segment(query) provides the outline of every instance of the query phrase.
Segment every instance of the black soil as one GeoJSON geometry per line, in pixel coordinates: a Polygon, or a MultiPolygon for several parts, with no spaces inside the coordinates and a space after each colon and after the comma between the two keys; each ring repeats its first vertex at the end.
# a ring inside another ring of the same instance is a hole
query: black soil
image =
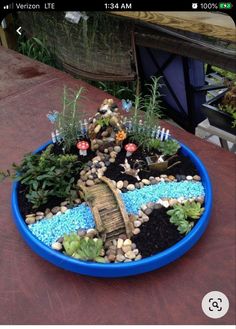
{"type": "MultiPolygon", "coordinates": [[[[144,170],[140,170],[139,177],[142,179],[146,178],[147,180],[151,176],[159,176],[162,174],[177,176],[175,175],[182,175],[186,176],[189,175],[193,176],[196,175],[200,175],[190,159],[182,154],[178,150],[177,156],[169,161],[169,166],[174,163],[180,161],[180,163],[171,168],[161,172],[157,170],[149,170],[146,167],[144,170]]],[[[105,176],[111,179],[116,181],[123,180],[128,180],[129,184],[133,184],[137,182],[137,179],[132,176],[122,173],[123,167],[119,164],[124,164],[126,157],[126,152],[123,147],[121,151],[117,156],[115,163],[110,164],[105,173],[105,176]]],[[[148,153],[148,154],[144,151],[138,148],[136,152],[135,152],[129,157],[127,159],[132,168],[133,165],[137,166],[137,160],[142,164],[146,163],[145,157],[153,154],[148,153]]]]}
{"type": "MultiPolygon", "coordinates": [[[[32,204],[28,201],[26,196],[28,192],[28,187],[22,184],[19,184],[18,193],[18,202],[20,211],[24,218],[27,214],[34,213],[36,209],[33,209],[32,204]]],[[[85,164],[89,161],[94,157],[97,154],[89,149],[86,157],[82,156],[79,154],[79,150],[74,145],[70,150],[69,154],[77,155],[78,157],[78,161],[83,162],[81,163],[85,164]]],[[[37,211],[41,211],[44,212],[47,208],[51,209],[56,206],[58,206],[61,202],[65,201],[65,198],[51,197],[47,203],[37,208],[37,211]]],[[[62,150],[63,145],[58,143],[54,143],[56,144],[53,144],[52,153],[56,154],[57,155],[63,154],[63,148],[62,150]]],[[[79,174],[77,178],[75,179],[79,179],[79,174]]]]}
{"type": "Polygon", "coordinates": [[[136,245],[139,250],[142,257],[147,257],[153,255],[162,251],[170,247],[179,241],[185,236],[180,234],[174,224],[170,223],[169,218],[170,218],[167,214],[167,209],[163,207],[157,210],[153,210],[149,218],[149,221],[142,224],[140,233],[132,238],[132,240],[136,245]]]}

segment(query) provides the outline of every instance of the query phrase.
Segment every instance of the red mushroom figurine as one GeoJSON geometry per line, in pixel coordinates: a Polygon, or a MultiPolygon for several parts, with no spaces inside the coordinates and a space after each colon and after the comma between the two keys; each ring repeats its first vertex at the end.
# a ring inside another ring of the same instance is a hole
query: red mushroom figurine
{"type": "Polygon", "coordinates": [[[129,143],[125,145],[125,150],[127,151],[126,156],[127,157],[131,156],[133,152],[134,152],[138,149],[137,148],[136,144],[132,143],[129,143]]]}
{"type": "Polygon", "coordinates": [[[86,156],[87,154],[87,150],[89,147],[89,143],[86,141],[79,141],[76,146],[77,146],[77,147],[79,150],[79,154],[83,156],[86,156]]]}

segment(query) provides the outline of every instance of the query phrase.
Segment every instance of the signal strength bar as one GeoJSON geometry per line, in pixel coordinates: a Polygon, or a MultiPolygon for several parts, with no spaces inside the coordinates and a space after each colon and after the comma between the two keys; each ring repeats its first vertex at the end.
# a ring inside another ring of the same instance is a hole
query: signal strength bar
{"type": "Polygon", "coordinates": [[[3,9],[14,9],[14,3],[13,3],[3,6],[3,9]]]}

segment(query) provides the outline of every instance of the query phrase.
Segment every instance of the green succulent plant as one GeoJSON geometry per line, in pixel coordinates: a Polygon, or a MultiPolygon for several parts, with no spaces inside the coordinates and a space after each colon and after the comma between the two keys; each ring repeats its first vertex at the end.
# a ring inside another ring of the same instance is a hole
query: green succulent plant
{"type": "Polygon", "coordinates": [[[65,235],[63,240],[63,244],[65,251],[66,254],[70,256],[72,256],[76,251],[79,247],[80,243],[80,238],[76,233],[72,233],[69,235],[65,235]]]}
{"type": "Polygon", "coordinates": [[[65,253],[77,259],[90,261],[101,262],[105,263],[105,259],[102,257],[100,255],[103,245],[103,241],[100,239],[94,239],[87,237],[79,237],[77,234],[73,233],[69,235],[65,235],[64,238],[63,245],[65,249],[65,253]]]}
{"type": "Polygon", "coordinates": [[[194,221],[190,221],[191,219],[195,220],[199,218],[200,218],[201,214],[203,213],[204,209],[199,202],[191,202],[187,201],[186,203],[182,204],[175,204],[172,209],[168,210],[167,213],[170,217],[170,222],[175,225],[177,226],[178,231],[182,234],[186,234],[191,230],[194,225],[194,221]]]}
{"type": "Polygon", "coordinates": [[[161,142],[159,148],[158,146],[158,150],[164,155],[169,156],[176,154],[179,148],[180,148],[180,144],[176,141],[171,139],[164,141],[161,142]]]}

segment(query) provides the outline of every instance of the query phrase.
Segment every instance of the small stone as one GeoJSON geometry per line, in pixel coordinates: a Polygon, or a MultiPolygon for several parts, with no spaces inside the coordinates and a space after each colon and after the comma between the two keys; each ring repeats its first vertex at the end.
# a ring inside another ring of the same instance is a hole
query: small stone
{"type": "Polygon", "coordinates": [[[105,247],[106,248],[110,248],[108,247],[112,246],[112,241],[106,241],[104,245],[105,247]]]}
{"type": "Polygon", "coordinates": [[[26,218],[33,217],[35,217],[35,214],[32,213],[27,215],[26,214],[26,218]]]}
{"type": "Polygon", "coordinates": [[[127,252],[132,250],[131,245],[125,245],[127,246],[123,245],[121,249],[122,249],[124,253],[128,253],[127,252]]]}
{"type": "Polygon", "coordinates": [[[140,188],[140,186],[138,182],[135,183],[135,188],[138,189],[140,188]]]}
{"type": "Polygon", "coordinates": [[[131,250],[125,253],[125,257],[128,257],[126,258],[133,260],[131,259],[135,259],[136,256],[135,253],[131,250]]]}
{"type": "Polygon", "coordinates": [[[113,163],[117,160],[114,158],[109,158],[109,162],[112,163],[113,163]]]}
{"type": "Polygon", "coordinates": [[[51,209],[51,211],[54,215],[55,214],[59,212],[60,211],[60,207],[58,206],[54,207],[51,209]]]}
{"type": "Polygon", "coordinates": [[[150,185],[150,181],[147,179],[142,179],[142,183],[146,185],[150,185]]]}
{"type": "Polygon", "coordinates": [[[109,135],[108,131],[103,131],[101,134],[102,137],[107,137],[109,135]]]}
{"type": "Polygon", "coordinates": [[[41,211],[37,212],[36,211],[36,216],[44,216],[44,212],[39,212],[41,211]]]}
{"type": "Polygon", "coordinates": [[[77,231],[77,235],[81,237],[85,236],[86,234],[86,230],[80,229],[77,231]]]}
{"type": "Polygon", "coordinates": [[[112,254],[111,253],[108,257],[108,259],[110,262],[114,262],[116,259],[116,255],[112,254]]]}
{"type": "Polygon", "coordinates": [[[201,203],[202,205],[204,202],[204,197],[197,197],[197,201],[201,203]]]}
{"type": "Polygon", "coordinates": [[[180,197],[177,199],[178,203],[183,203],[185,201],[184,197],[180,197]]]}
{"type": "Polygon", "coordinates": [[[198,175],[194,175],[193,178],[195,181],[201,181],[201,177],[198,175]]]}
{"type": "Polygon", "coordinates": [[[172,181],[176,179],[175,178],[173,175],[169,175],[171,176],[168,176],[168,179],[172,181]]]}
{"type": "Polygon", "coordinates": [[[118,236],[120,237],[119,238],[123,240],[126,240],[127,238],[126,234],[122,234],[118,236]]]}
{"type": "Polygon", "coordinates": [[[66,206],[68,203],[68,201],[64,201],[60,203],[60,206],[66,206]]]}
{"type": "Polygon", "coordinates": [[[110,157],[112,158],[116,158],[117,154],[115,151],[111,151],[113,152],[110,152],[110,157]]]}
{"type": "Polygon", "coordinates": [[[140,229],[139,228],[135,228],[132,232],[135,236],[136,235],[140,233],[140,229]]]}
{"type": "Polygon", "coordinates": [[[161,207],[162,209],[162,205],[158,203],[155,203],[154,208],[156,210],[160,209],[161,207]]]}
{"type": "Polygon", "coordinates": [[[53,248],[51,249],[57,250],[58,250],[58,251],[62,249],[62,244],[58,242],[54,242],[51,247],[53,248]]]}
{"type": "Polygon", "coordinates": [[[35,217],[36,221],[39,220],[43,219],[45,217],[41,215],[42,216],[37,216],[35,217]]]}
{"type": "Polygon", "coordinates": [[[117,247],[112,244],[109,248],[110,251],[112,251],[116,252],[117,248],[117,247]]]}
{"type": "Polygon", "coordinates": [[[44,217],[47,219],[49,219],[53,217],[53,213],[51,212],[50,212],[44,217]]]}
{"type": "Polygon", "coordinates": [[[187,177],[186,175],[186,180],[190,181],[193,180],[193,177],[189,175],[187,177]]]}
{"type": "Polygon", "coordinates": [[[147,209],[147,205],[143,204],[145,205],[141,205],[141,210],[144,211],[147,209]]]}
{"type": "MultiPolygon", "coordinates": [[[[144,212],[141,210],[138,211],[138,216],[141,217],[144,215],[144,212]]],[[[147,208],[146,207],[146,209],[147,209],[147,208]]]]}
{"type": "Polygon", "coordinates": [[[111,146],[109,148],[108,146],[108,151],[110,154],[113,150],[113,147],[111,146]]]}
{"type": "Polygon", "coordinates": [[[140,221],[136,220],[135,222],[134,220],[134,227],[136,227],[136,228],[141,226],[142,223],[140,221]]]}
{"type": "Polygon", "coordinates": [[[130,214],[129,217],[130,221],[132,222],[136,220],[137,218],[137,216],[133,214],[130,214]]]}
{"type": "Polygon", "coordinates": [[[44,211],[45,217],[50,211],[50,209],[48,208],[46,208],[45,213],[44,211]]]}
{"type": "Polygon", "coordinates": [[[101,249],[99,256],[103,257],[104,255],[105,257],[105,250],[103,249],[101,249]]]}
{"type": "Polygon", "coordinates": [[[97,231],[94,229],[88,229],[86,233],[87,236],[92,238],[96,236],[97,235],[97,231]]]}
{"type": "Polygon", "coordinates": [[[153,185],[157,184],[159,182],[155,179],[151,179],[153,180],[150,180],[150,184],[153,185]]]}
{"type": "Polygon", "coordinates": [[[80,173],[80,176],[84,176],[86,173],[85,169],[84,171],[83,169],[80,173]]]}
{"type": "Polygon", "coordinates": [[[56,241],[62,244],[64,240],[64,237],[61,237],[56,241]]]}
{"type": "Polygon", "coordinates": [[[148,202],[147,205],[148,208],[153,209],[155,204],[154,202],[148,202]]]}
{"type": "Polygon", "coordinates": [[[131,191],[135,190],[135,185],[134,184],[130,184],[127,186],[127,190],[131,191]]]}
{"type": "Polygon", "coordinates": [[[149,217],[148,216],[144,214],[145,215],[141,218],[143,222],[148,222],[149,221],[149,217]]]}
{"type": "Polygon", "coordinates": [[[117,248],[117,240],[115,239],[112,240],[113,245],[117,248]]]}
{"type": "Polygon", "coordinates": [[[132,260],[127,258],[123,261],[126,262],[131,262],[132,260]]]}
{"type": "Polygon", "coordinates": [[[133,242],[129,239],[126,239],[123,244],[125,246],[133,244],[131,243],[133,242]]]}
{"type": "Polygon", "coordinates": [[[63,213],[65,213],[66,212],[68,208],[65,206],[61,206],[60,212],[61,211],[63,213]]]}
{"type": "Polygon", "coordinates": [[[134,249],[133,252],[135,255],[136,257],[139,253],[139,250],[138,249],[134,249]]]}
{"type": "Polygon", "coordinates": [[[119,262],[123,262],[125,260],[125,256],[120,254],[116,256],[116,261],[119,262]]]}
{"type": "Polygon", "coordinates": [[[90,179],[86,181],[86,185],[89,186],[93,186],[94,185],[94,181],[90,179]]]}
{"type": "Polygon", "coordinates": [[[122,189],[124,184],[123,185],[123,181],[119,180],[121,181],[118,181],[116,185],[118,189],[122,189]]]}
{"type": "Polygon", "coordinates": [[[175,199],[169,199],[169,206],[171,207],[179,202],[175,199]]]}
{"type": "Polygon", "coordinates": [[[127,187],[129,184],[130,183],[126,180],[124,180],[123,183],[123,187],[126,188],[127,188],[127,187]]]}
{"type": "Polygon", "coordinates": [[[149,208],[148,207],[145,211],[145,214],[148,216],[151,214],[153,209],[149,208]]]}
{"type": "Polygon", "coordinates": [[[119,153],[121,151],[121,147],[119,146],[115,146],[114,149],[115,152],[119,153]]]}
{"type": "Polygon", "coordinates": [[[161,178],[167,178],[167,175],[165,174],[160,175],[161,178]]]}
{"type": "Polygon", "coordinates": [[[118,249],[122,248],[124,242],[123,239],[118,238],[117,243],[117,247],[118,249]]]}
{"type": "Polygon", "coordinates": [[[98,124],[94,129],[94,133],[97,134],[101,129],[101,125],[98,124]]]}
{"type": "Polygon", "coordinates": [[[78,198],[74,200],[74,203],[79,204],[81,204],[81,200],[78,198]]]}
{"type": "Polygon", "coordinates": [[[107,153],[109,152],[107,148],[105,148],[104,151],[104,153],[108,154],[107,153]]]}
{"type": "Polygon", "coordinates": [[[124,253],[122,249],[120,248],[116,250],[116,255],[123,255],[124,253]]]}
{"type": "Polygon", "coordinates": [[[27,217],[25,220],[26,224],[30,225],[28,224],[34,224],[36,219],[34,218],[36,217],[30,216],[32,217],[27,217]]]}

